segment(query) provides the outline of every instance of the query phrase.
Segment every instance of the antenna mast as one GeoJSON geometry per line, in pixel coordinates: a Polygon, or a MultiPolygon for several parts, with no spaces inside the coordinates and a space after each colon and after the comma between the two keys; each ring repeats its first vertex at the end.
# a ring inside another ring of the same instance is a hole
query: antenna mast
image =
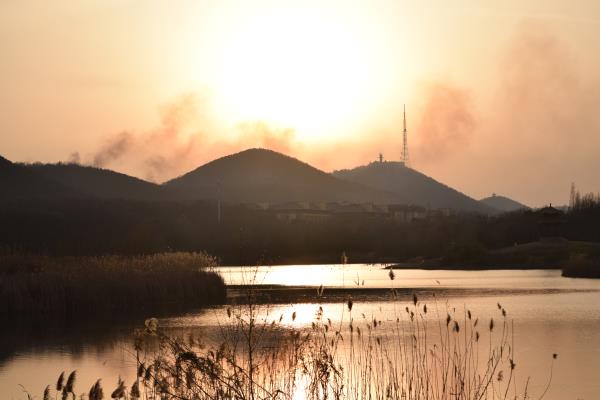
{"type": "Polygon", "coordinates": [[[402,159],[402,163],[406,166],[408,166],[409,161],[407,135],[406,114],[405,104],[404,106],[403,113],[403,140],[402,159]]]}

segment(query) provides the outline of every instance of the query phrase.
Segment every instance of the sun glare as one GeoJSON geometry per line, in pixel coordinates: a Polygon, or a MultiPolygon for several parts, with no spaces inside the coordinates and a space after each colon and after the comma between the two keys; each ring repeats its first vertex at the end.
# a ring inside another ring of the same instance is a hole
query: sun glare
{"type": "Polygon", "coordinates": [[[219,90],[224,104],[231,114],[240,120],[260,120],[295,129],[300,139],[314,139],[334,135],[349,124],[359,109],[366,106],[366,100],[375,77],[365,36],[356,25],[340,16],[281,10],[277,12],[265,13],[246,20],[229,37],[223,48],[222,67],[220,74],[219,90]]]}

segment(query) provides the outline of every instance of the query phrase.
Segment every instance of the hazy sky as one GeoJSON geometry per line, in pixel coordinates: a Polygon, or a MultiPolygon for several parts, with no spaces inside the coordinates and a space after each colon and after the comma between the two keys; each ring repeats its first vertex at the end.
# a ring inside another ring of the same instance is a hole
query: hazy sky
{"type": "Polygon", "coordinates": [[[102,166],[161,182],[220,156],[250,147],[266,147],[286,152],[327,171],[368,163],[381,151],[387,160],[400,158],[402,105],[407,104],[411,166],[478,199],[496,191],[533,206],[567,202],[571,181],[583,191],[600,192],[600,0],[467,1],[197,1],[152,1],[98,0],[48,1],[4,0],[0,2],[0,154],[14,161],[47,161],[72,160],[102,166]]]}

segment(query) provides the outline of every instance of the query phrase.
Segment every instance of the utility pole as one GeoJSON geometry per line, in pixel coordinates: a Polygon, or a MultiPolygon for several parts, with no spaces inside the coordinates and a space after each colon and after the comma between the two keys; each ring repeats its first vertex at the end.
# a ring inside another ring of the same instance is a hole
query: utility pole
{"type": "Polygon", "coordinates": [[[217,222],[219,226],[221,222],[221,191],[222,193],[221,187],[221,183],[219,180],[217,183],[217,222]]]}

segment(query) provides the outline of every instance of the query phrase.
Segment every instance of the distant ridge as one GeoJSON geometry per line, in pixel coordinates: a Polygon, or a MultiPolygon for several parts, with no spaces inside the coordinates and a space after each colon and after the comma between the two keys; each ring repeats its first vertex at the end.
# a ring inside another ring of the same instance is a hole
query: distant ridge
{"type": "Polygon", "coordinates": [[[265,202],[276,203],[296,201],[317,201],[321,202],[334,201],[389,203],[395,197],[387,191],[370,188],[363,185],[339,179],[296,159],[271,150],[261,149],[250,149],[238,153],[223,157],[208,163],[180,177],[165,183],[164,186],[170,189],[176,189],[184,199],[221,199],[230,203],[265,202]]]}
{"type": "Polygon", "coordinates": [[[250,149],[214,160],[164,184],[159,185],[120,173],[109,170],[75,164],[15,164],[0,156],[0,198],[8,199],[31,198],[89,198],[152,201],[169,200],[173,201],[220,200],[233,204],[250,203],[333,202],[391,204],[411,204],[431,208],[445,208],[490,214],[497,213],[499,208],[489,204],[487,200],[477,201],[399,162],[378,162],[348,170],[336,171],[329,174],[297,159],[274,151],[263,149],[250,149]]]}
{"type": "Polygon", "coordinates": [[[23,199],[30,198],[51,199],[69,197],[78,195],[77,191],[71,189],[61,184],[48,179],[18,164],[13,163],[0,155],[0,199],[23,199]]]}
{"type": "Polygon", "coordinates": [[[411,168],[407,167],[402,162],[374,162],[366,166],[362,166],[347,170],[333,171],[332,176],[352,182],[370,186],[377,189],[384,188],[393,193],[398,203],[411,204],[434,208],[448,208],[462,211],[488,213],[494,211],[488,206],[411,168]]]}
{"type": "Polygon", "coordinates": [[[46,164],[37,163],[24,165],[23,167],[45,178],[71,188],[84,195],[104,199],[124,199],[153,201],[166,199],[170,197],[164,188],[159,185],[152,183],[127,175],[110,170],[70,163],[46,164]]]}
{"type": "Polygon", "coordinates": [[[1,156],[0,157],[0,170],[3,168],[7,168],[11,166],[12,164],[12,162],[1,156]]]}
{"type": "Polygon", "coordinates": [[[504,196],[493,194],[492,196],[481,199],[480,202],[501,212],[507,212],[516,211],[522,209],[528,209],[531,208],[521,203],[504,196]]]}

